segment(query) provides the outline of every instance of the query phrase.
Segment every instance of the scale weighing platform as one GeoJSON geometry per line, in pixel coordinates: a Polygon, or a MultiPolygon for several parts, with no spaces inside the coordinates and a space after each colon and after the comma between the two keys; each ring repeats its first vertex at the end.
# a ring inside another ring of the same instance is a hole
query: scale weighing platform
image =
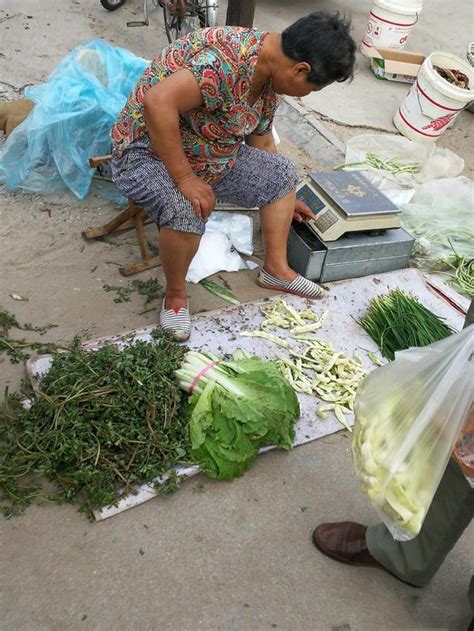
{"type": "Polygon", "coordinates": [[[400,210],[381,192],[359,173],[332,172],[328,173],[311,173],[308,178],[297,190],[297,196],[314,212],[314,219],[304,224],[293,222],[288,241],[288,260],[293,269],[309,279],[324,282],[347,279],[405,268],[408,264],[414,239],[400,227],[400,210]]]}

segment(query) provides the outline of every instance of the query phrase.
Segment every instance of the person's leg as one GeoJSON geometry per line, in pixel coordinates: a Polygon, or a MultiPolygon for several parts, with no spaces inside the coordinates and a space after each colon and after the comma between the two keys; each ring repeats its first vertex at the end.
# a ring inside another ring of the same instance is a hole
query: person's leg
{"type": "MultiPolygon", "coordinates": [[[[471,620],[467,631],[474,631],[474,574],[473,576],[472,574],[468,592],[468,597],[470,605],[471,611],[471,620]]],[[[472,302],[471,305],[473,304],[472,302]]]]}
{"type": "Polygon", "coordinates": [[[159,241],[159,248],[161,261],[166,280],[165,299],[164,309],[178,309],[187,306],[185,278],[191,262],[199,246],[201,236],[191,233],[180,232],[163,226],[160,230],[159,241]]]}
{"type": "Polygon", "coordinates": [[[405,542],[395,541],[385,525],[381,524],[367,529],[366,538],[368,550],[373,557],[387,569],[402,580],[417,586],[427,585],[474,516],[474,492],[459,467],[450,460],[433,500],[420,532],[415,539],[405,542]]]}
{"type": "Polygon", "coordinates": [[[244,145],[239,150],[235,163],[222,180],[213,187],[218,200],[250,208],[260,208],[261,226],[265,250],[265,270],[283,280],[292,280],[298,275],[289,268],[287,260],[287,247],[288,235],[294,211],[295,193],[298,177],[295,165],[286,157],[244,145]]]}
{"type": "Polygon", "coordinates": [[[260,208],[261,226],[265,249],[265,261],[257,282],[260,286],[270,289],[287,292],[312,299],[322,295],[322,290],[317,284],[300,276],[288,266],[287,249],[288,236],[295,208],[295,192],[298,181],[298,175],[295,165],[283,156],[243,145],[239,149],[235,163],[226,174],[213,188],[218,200],[242,206],[246,208],[260,208]]]}
{"type": "Polygon", "coordinates": [[[297,273],[289,267],[287,259],[287,248],[288,236],[294,212],[295,204],[295,190],[293,189],[283,197],[272,203],[267,204],[260,209],[261,227],[263,238],[265,251],[264,268],[267,272],[280,279],[291,281],[297,277],[297,273]]]}
{"type": "Polygon", "coordinates": [[[190,263],[198,248],[201,237],[205,229],[205,223],[197,217],[189,200],[184,197],[171,179],[162,162],[150,155],[146,139],[140,139],[131,146],[121,159],[112,161],[113,179],[119,190],[127,197],[139,205],[160,228],[159,244],[160,256],[166,280],[165,298],[160,316],[161,327],[169,331],[180,341],[188,339],[190,331],[190,319],[186,298],[185,279],[190,263]]]}

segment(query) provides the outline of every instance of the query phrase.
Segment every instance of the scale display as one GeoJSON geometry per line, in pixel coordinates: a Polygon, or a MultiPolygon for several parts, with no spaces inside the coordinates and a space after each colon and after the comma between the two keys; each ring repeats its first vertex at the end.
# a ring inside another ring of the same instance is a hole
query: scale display
{"type": "Polygon", "coordinates": [[[376,188],[362,175],[358,173],[332,172],[330,173],[311,173],[308,178],[297,190],[296,194],[313,212],[314,218],[307,223],[308,227],[319,237],[327,241],[335,241],[347,232],[366,231],[376,231],[400,227],[399,210],[383,193],[376,188]]]}
{"type": "Polygon", "coordinates": [[[302,201],[310,208],[314,215],[317,215],[320,211],[326,207],[326,205],[321,198],[317,196],[314,190],[307,184],[303,184],[297,191],[297,197],[302,201]]]}

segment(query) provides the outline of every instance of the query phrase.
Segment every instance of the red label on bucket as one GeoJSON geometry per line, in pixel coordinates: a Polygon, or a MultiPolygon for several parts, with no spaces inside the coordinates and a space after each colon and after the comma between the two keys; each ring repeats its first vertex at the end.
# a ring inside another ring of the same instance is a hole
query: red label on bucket
{"type": "Polygon", "coordinates": [[[443,129],[455,118],[456,114],[448,114],[448,115],[435,119],[431,121],[426,125],[421,128],[424,130],[432,129],[435,131],[439,131],[443,129]]]}

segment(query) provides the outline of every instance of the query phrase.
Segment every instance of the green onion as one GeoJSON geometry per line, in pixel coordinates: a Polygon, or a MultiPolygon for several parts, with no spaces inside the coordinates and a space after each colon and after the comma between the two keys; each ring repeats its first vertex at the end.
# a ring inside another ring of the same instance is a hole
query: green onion
{"type": "Polygon", "coordinates": [[[396,289],[387,295],[374,298],[370,302],[367,314],[360,320],[360,324],[378,345],[383,356],[388,359],[393,360],[397,351],[413,347],[422,347],[443,339],[452,333],[452,329],[437,316],[424,306],[414,297],[396,289]]]}

